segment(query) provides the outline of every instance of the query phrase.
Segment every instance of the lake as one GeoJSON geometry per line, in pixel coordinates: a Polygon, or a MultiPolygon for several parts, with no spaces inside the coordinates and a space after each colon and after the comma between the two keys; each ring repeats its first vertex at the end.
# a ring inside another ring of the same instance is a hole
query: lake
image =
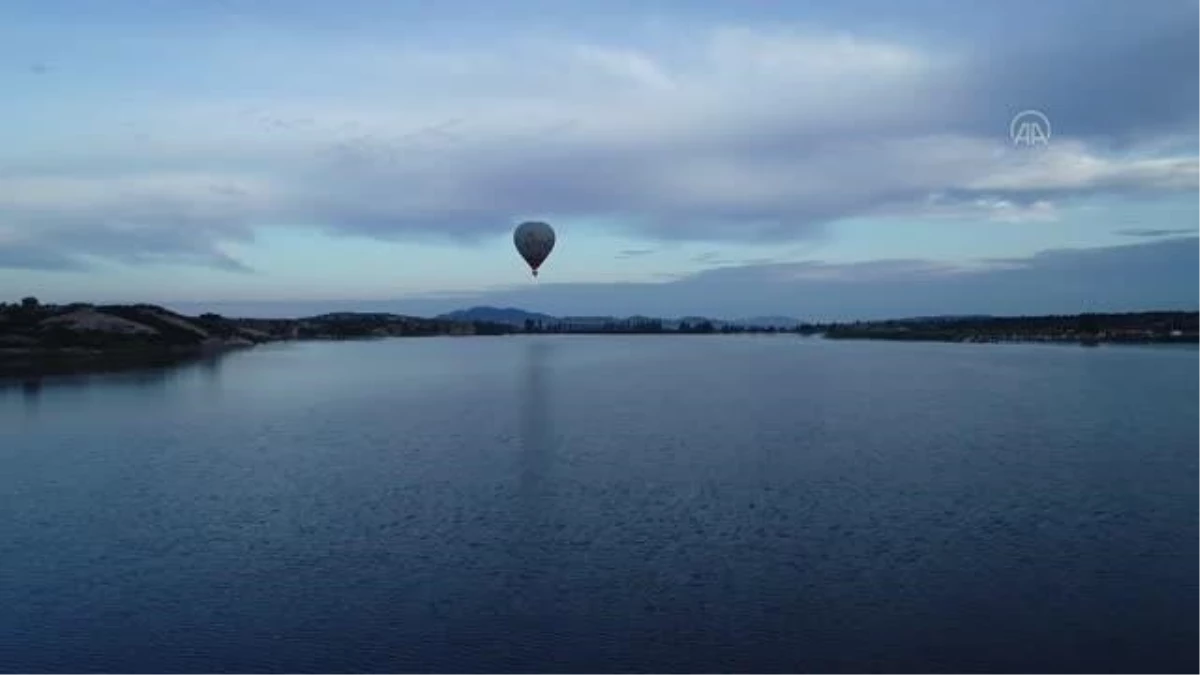
{"type": "Polygon", "coordinates": [[[0,670],[92,672],[264,671],[645,672],[951,671],[1197,672],[1198,352],[1191,348],[845,342],[788,336],[513,336],[272,344],[181,368],[0,385],[0,670]]]}

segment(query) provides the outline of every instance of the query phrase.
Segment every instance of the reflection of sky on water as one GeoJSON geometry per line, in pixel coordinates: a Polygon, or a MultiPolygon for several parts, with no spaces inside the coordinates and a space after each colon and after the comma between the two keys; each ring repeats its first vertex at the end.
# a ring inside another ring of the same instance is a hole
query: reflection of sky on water
{"type": "Polygon", "coordinates": [[[551,423],[552,408],[546,385],[547,371],[555,346],[546,341],[537,340],[526,345],[524,376],[525,380],[522,392],[522,402],[521,439],[522,443],[521,462],[521,484],[523,493],[539,489],[546,478],[547,463],[551,452],[551,423]]]}
{"type": "Polygon", "coordinates": [[[64,396],[75,398],[88,395],[89,391],[116,388],[151,389],[166,390],[170,384],[191,379],[200,379],[212,389],[218,388],[222,379],[224,364],[230,353],[216,353],[199,359],[139,368],[101,372],[0,378],[0,402],[9,403],[21,398],[26,416],[36,417],[46,396],[64,396]]]}
{"type": "Polygon", "coordinates": [[[518,469],[512,554],[517,575],[507,590],[511,610],[518,615],[536,615],[543,610],[534,599],[543,595],[542,586],[553,578],[552,541],[549,519],[553,515],[550,469],[555,451],[553,440],[553,404],[547,381],[552,368],[555,345],[543,338],[533,338],[525,347],[520,396],[520,445],[518,449],[518,469]]]}
{"type": "Polygon", "coordinates": [[[36,415],[37,413],[42,391],[42,382],[38,379],[29,379],[22,382],[21,387],[26,412],[30,415],[36,415]]]}
{"type": "Polygon", "coordinates": [[[217,354],[205,358],[193,367],[199,374],[210,391],[218,391],[220,388],[224,367],[226,359],[224,354],[217,354]]]}

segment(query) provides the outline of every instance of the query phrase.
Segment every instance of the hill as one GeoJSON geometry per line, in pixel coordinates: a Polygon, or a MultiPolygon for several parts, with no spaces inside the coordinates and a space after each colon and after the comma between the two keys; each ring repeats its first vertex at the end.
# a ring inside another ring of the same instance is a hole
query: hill
{"type": "Polygon", "coordinates": [[[297,319],[232,319],[209,313],[192,318],[155,305],[96,305],[81,303],[66,305],[44,305],[31,297],[17,304],[0,303],[0,376],[97,370],[167,364],[260,343],[279,340],[372,338],[400,336],[463,335],[496,335],[514,332],[511,326],[478,321],[465,322],[376,313],[336,313],[297,319]]]}
{"type": "Polygon", "coordinates": [[[488,306],[477,306],[467,309],[459,310],[436,316],[436,320],[461,321],[472,322],[477,321],[499,323],[515,326],[524,326],[526,321],[540,322],[555,321],[556,317],[534,312],[530,312],[516,308],[500,308],[488,306]]]}
{"type": "Polygon", "coordinates": [[[251,345],[263,337],[225,322],[189,318],[155,305],[42,305],[31,297],[18,304],[0,304],[0,374],[16,374],[32,372],[54,372],[168,363],[191,356],[251,345]]]}

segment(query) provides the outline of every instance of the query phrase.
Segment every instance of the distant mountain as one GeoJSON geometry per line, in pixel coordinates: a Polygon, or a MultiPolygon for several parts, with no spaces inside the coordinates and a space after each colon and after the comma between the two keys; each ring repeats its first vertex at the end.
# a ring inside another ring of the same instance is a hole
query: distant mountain
{"type": "Polygon", "coordinates": [[[989,320],[997,318],[991,315],[939,315],[919,317],[909,317],[891,320],[894,323],[945,323],[966,321],[989,320]]]}
{"type": "Polygon", "coordinates": [[[742,319],[729,322],[733,325],[745,327],[766,328],[794,328],[805,323],[795,318],[782,316],[765,316],[742,319]]]}
{"type": "Polygon", "coordinates": [[[540,313],[530,312],[516,308],[500,308],[488,306],[478,306],[463,310],[458,310],[437,316],[437,320],[468,322],[486,322],[522,326],[526,320],[541,321],[557,321],[557,317],[540,313]]]}
{"type": "Polygon", "coordinates": [[[317,322],[328,322],[377,321],[381,322],[402,320],[415,318],[406,316],[389,313],[334,312],[300,319],[300,321],[317,322]]]}
{"type": "Polygon", "coordinates": [[[708,322],[718,325],[725,323],[721,321],[707,317],[693,315],[691,316],[680,317],[676,322],[683,323],[694,324],[708,322]]]}
{"type": "Polygon", "coordinates": [[[656,317],[638,316],[625,317],[608,315],[584,316],[555,316],[527,311],[517,308],[501,308],[486,306],[479,306],[468,309],[458,310],[434,317],[439,320],[464,321],[484,321],[519,326],[523,326],[526,320],[549,323],[558,322],[568,323],[575,326],[601,326],[607,323],[627,321],[636,321],[662,320],[664,326],[672,329],[683,323],[694,325],[708,323],[717,328],[728,326],[746,328],[794,328],[803,323],[795,318],[780,316],[755,317],[731,321],[702,316],[686,316],[673,319],[660,319],[656,317]]]}

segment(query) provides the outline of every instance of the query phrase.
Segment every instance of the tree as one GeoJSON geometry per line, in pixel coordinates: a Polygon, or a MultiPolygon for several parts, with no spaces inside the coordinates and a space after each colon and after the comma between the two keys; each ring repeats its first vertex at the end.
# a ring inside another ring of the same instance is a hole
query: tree
{"type": "Polygon", "coordinates": [[[1081,333],[1094,334],[1099,332],[1100,324],[1098,317],[1093,314],[1082,314],[1078,320],[1078,329],[1081,333]]]}
{"type": "Polygon", "coordinates": [[[22,299],[21,304],[22,308],[29,310],[36,309],[40,307],[40,303],[36,297],[30,296],[22,299]]]}

